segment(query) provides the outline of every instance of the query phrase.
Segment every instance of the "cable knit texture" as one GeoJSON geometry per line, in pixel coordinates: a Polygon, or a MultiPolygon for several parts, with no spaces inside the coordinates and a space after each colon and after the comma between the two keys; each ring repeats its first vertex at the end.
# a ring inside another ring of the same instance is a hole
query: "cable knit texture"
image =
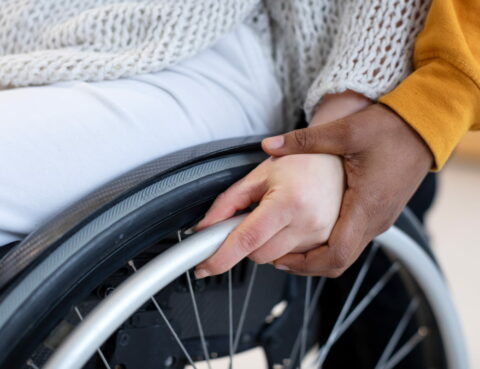
{"type": "Polygon", "coordinates": [[[351,89],[374,99],[394,88],[409,73],[413,41],[421,28],[429,6],[429,0],[155,0],[0,0],[0,87],[38,85],[68,80],[98,81],[154,72],[192,56],[211,45],[241,22],[246,22],[255,29],[265,46],[266,55],[271,59],[285,92],[286,117],[294,122],[304,102],[308,117],[322,96],[351,89]]]}

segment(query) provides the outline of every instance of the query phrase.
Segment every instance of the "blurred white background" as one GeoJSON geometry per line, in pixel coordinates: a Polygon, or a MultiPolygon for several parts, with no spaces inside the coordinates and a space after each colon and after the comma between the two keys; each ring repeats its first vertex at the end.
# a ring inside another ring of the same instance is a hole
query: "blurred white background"
{"type": "Polygon", "coordinates": [[[450,285],[452,294],[458,310],[468,344],[472,369],[480,369],[480,134],[476,133],[469,136],[466,145],[461,146],[457,154],[453,156],[439,176],[439,186],[437,198],[431,211],[427,218],[427,227],[432,240],[433,247],[450,285]]]}

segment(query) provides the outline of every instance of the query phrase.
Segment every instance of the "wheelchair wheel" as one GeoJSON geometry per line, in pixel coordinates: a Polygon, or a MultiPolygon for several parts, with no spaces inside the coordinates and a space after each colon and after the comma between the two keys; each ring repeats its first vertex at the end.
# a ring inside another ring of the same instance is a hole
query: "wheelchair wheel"
{"type": "Polygon", "coordinates": [[[264,348],[266,366],[259,364],[254,367],[285,368],[467,368],[462,336],[443,280],[434,262],[427,254],[422,240],[413,231],[412,221],[403,217],[409,235],[394,227],[379,238],[344,276],[335,280],[290,276],[267,265],[258,265],[244,261],[225,275],[195,282],[188,270],[213,253],[239,219],[232,219],[191,236],[183,232],[200,219],[215,197],[265,158],[256,145],[247,149],[227,151],[159,172],[150,168],[141,181],[135,180],[142,171],[134,172],[99,191],[82,204],[95,204],[93,211],[82,205],[76,216],[61,216],[18,246],[1,262],[22,264],[31,243],[46,245],[38,256],[3,286],[0,302],[0,368],[100,368],[133,369],[201,367],[216,368],[214,358],[227,357],[228,368],[235,367],[235,354],[256,347],[264,348]],[[115,193],[114,200],[108,190],[113,188],[115,193]]]}

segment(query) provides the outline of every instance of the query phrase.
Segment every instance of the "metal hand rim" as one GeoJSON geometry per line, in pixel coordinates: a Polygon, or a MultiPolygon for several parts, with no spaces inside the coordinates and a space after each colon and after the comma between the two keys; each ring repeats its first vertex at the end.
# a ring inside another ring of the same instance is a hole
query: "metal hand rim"
{"type": "MultiPolygon", "coordinates": [[[[55,352],[43,369],[79,369],[85,364],[103,342],[132,314],[156,293],[182,274],[213,254],[227,236],[246,215],[242,215],[222,222],[195,234],[160,254],[127,280],[95,308],[55,352]]],[[[431,306],[444,341],[445,352],[449,368],[469,369],[468,359],[461,327],[445,281],[437,268],[426,253],[411,239],[394,226],[379,236],[375,239],[390,257],[400,261],[407,269],[423,291],[431,306]]]]}

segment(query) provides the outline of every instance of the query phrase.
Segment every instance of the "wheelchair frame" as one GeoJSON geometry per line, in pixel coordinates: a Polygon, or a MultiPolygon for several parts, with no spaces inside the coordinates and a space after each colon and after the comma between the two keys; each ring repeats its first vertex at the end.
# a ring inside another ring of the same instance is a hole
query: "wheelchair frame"
{"type": "MultiPolygon", "coordinates": [[[[83,228],[89,230],[98,215],[104,213],[121,214],[122,203],[137,201],[148,203],[149,199],[144,197],[131,200],[138,188],[146,188],[160,178],[184,168],[193,167],[202,163],[215,163],[216,159],[233,154],[257,155],[259,161],[265,156],[258,152],[258,137],[248,138],[226,140],[185,150],[147,164],[110,183],[57,217],[8,253],[0,262],[0,287],[3,291],[0,304],[0,312],[8,312],[0,316],[0,329],[12,315],[14,306],[18,306],[18,294],[16,288],[23,279],[28,278],[31,270],[37,270],[42,264],[48,267],[48,261],[57,258],[56,249],[83,228]]],[[[95,349],[121,322],[126,317],[164,285],[202,260],[212,253],[239,220],[231,220],[193,236],[183,243],[172,249],[171,253],[177,254],[180,263],[174,264],[175,268],[166,268],[160,273],[155,267],[156,263],[165,263],[164,253],[157,257],[152,264],[134,276],[127,284],[135,285],[140,293],[134,304],[118,304],[126,289],[119,289],[104,301],[67,342],[46,368],[74,368],[88,354],[94,353],[95,349]],[[109,327],[100,335],[98,329],[90,330],[106,317],[100,313],[115,306],[120,306],[103,327],[109,327]],[[137,282],[145,276],[151,282],[140,288],[137,282]],[[72,348],[73,340],[79,340],[84,343],[76,349],[72,348]]],[[[443,278],[429,256],[417,245],[424,243],[421,232],[410,222],[410,235],[416,239],[417,243],[394,227],[378,237],[378,241],[392,258],[400,261],[408,267],[423,290],[433,309],[443,338],[449,339],[445,347],[449,367],[461,369],[468,368],[467,357],[459,323],[443,278]]],[[[78,247],[83,243],[78,241],[72,251],[72,255],[79,251],[78,247]]],[[[43,281],[30,276],[31,282],[41,284],[43,281]]],[[[62,257],[69,258],[63,251],[62,257]]],[[[408,217],[408,213],[401,217],[408,217]]]]}

